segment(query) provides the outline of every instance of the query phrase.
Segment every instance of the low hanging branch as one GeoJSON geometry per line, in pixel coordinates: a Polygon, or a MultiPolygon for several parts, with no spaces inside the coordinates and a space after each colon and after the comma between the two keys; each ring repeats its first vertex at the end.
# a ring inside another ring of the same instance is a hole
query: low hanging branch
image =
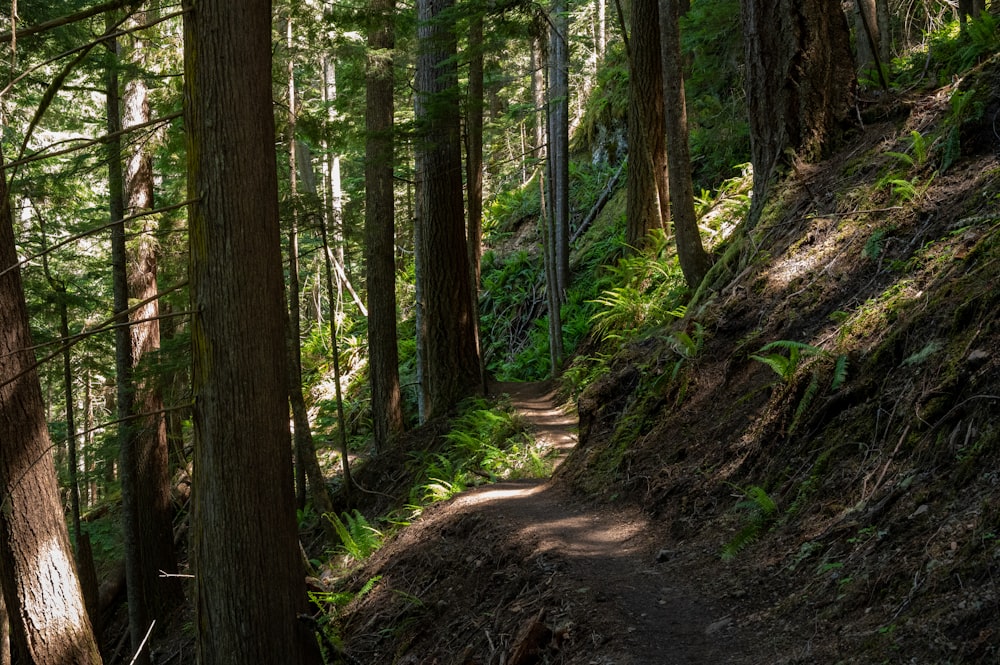
{"type": "Polygon", "coordinates": [[[112,0],[112,1],[83,10],[74,14],[50,20],[37,25],[10,31],[6,33],[0,34],[0,43],[7,43],[59,27],[84,20],[111,10],[119,9],[128,5],[130,0],[112,0]]]}
{"type": "MultiPolygon", "coordinates": [[[[153,296],[138,302],[127,309],[117,313],[110,318],[103,321],[89,331],[72,336],[54,351],[30,364],[24,370],[0,383],[0,388],[18,380],[30,372],[35,370],[44,363],[59,355],[67,348],[90,336],[113,329],[119,325],[130,325],[134,322],[126,321],[120,321],[121,317],[126,317],[154,300],[187,286],[189,280],[185,279],[176,285],[153,296]]],[[[18,349],[9,353],[18,353],[25,352],[25,349],[18,349]]],[[[196,313],[194,312],[182,312],[186,313],[196,313]]]]}
{"type": "Polygon", "coordinates": [[[145,128],[165,123],[183,116],[183,112],[175,112],[149,121],[91,139],[69,139],[83,141],[80,144],[70,147],[51,152],[45,151],[52,146],[45,147],[33,154],[8,163],[0,167],[0,171],[6,171],[26,164],[83,150],[97,145],[106,143],[110,140],[145,128]]]}
{"type": "Polygon", "coordinates": [[[119,224],[139,218],[184,207],[199,200],[191,199],[172,205],[145,211],[103,224],[99,226],[69,237],[47,248],[42,252],[28,257],[10,266],[0,269],[0,277],[8,272],[23,266],[32,261],[44,256],[61,247],[119,224]]]}

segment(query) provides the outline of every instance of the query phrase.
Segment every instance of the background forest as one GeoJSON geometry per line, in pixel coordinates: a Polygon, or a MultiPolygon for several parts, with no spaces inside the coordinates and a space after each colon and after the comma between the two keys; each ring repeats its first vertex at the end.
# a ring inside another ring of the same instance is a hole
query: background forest
{"type": "MultiPolygon", "coordinates": [[[[3,7],[0,282],[0,480],[3,484],[0,566],[10,645],[0,662],[62,663],[199,662],[353,662],[364,643],[365,662],[429,662],[436,649],[414,637],[433,622],[389,626],[396,643],[428,660],[393,660],[394,648],[352,633],[372,596],[382,572],[345,573],[345,560],[361,561],[432,504],[482,482],[551,475],[554,452],[532,438],[506,402],[486,400],[500,382],[551,381],[580,412],[580,445],[558,470],[557,481],[591,498],[634,505],[663,521],[666,542],[712,542],[711,560],[753,590],[744,602],[777,605],[763,621],[787,621],[805,604],[829,627],[855,612],[859,623],[797,662],[834,662],[840,650],[890,662],[930,649],[936,662],[994,662],[1000,653],[994,564],[999,550],[996,292],[1000,134],[999,6],[979,0],[781,0],[493,1],[253,2],[231,9],[223,1],[14,3],[3,7]],[[789,601],[784,606],[753,586],[777,569],[789,601]],[[919,541],[927,556],[889,572],[919,541]],[[935,614],[931,635],[910,618],[935,614]]],[[[499,662],[499,649],[479,643],[463,662],[499,662]]],[[[550,644],[535,662],[584,662],[550,644]]]]}

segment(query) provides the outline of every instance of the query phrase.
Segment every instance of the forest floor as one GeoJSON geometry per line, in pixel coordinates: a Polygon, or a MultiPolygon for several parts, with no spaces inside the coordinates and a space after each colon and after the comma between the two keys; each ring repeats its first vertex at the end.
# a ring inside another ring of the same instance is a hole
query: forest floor
{"type": "MultiPolygon", "coordinates": [[[[343,616],[346,651],[360,663],[521,665],[548,663],[591,665],[665,665],[685,663],[741,663],[774,662],[776,654],[763,654],[753,635],[738,626],[731,613],[732,589],[709,565],[719,566],[718,547],[665,550],[661,529],[639,510],[590,501],[563,489],[557,480],[504,482],[473,489],[426,510],[423,516],[373,556],[356,576],[356,583],[378,578],[373,590],[354,601],[343,616]]],[[[515,409],[526,418],[537,439],[566,456],[576,441],[577,416],[546,383],[499,384],[495,391],[508,394],[515,409]]]]}

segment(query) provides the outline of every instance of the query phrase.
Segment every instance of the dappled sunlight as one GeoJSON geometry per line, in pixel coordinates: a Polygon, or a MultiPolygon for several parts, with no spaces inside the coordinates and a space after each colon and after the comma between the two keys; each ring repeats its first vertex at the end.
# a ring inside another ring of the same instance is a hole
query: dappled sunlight
{"type": "Polygon", "coordinates": [[[25,616],[46,617],[46,631],[50,631],[54,634],[73,636],[82,634],[87,630],[85,612],[80,594],[75,588],[78,584],[74,566],[67,556],[56,537],[52,537],[40,546],[35,566],[38,576],[38,584],[41,591],[40,595],[24,594],[24,612],[25,616]]]}

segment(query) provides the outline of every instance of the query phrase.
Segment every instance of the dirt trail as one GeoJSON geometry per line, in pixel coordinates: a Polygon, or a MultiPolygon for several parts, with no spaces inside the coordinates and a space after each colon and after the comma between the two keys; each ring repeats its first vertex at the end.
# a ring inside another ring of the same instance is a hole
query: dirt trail
{"type": "MultiPolygon", "coordinates": [[[[669,539],[663,527],[638,511],[606,504],[591,504],[554,481],[508,481],[482,486],[431,506],[357,570],[350,585],[355,591],[376,579],[377,583],[351,603],[342,616],[342,635],[347,650],[359,663],[408,665],[596,665],[761,664],[781,661],[773,652],[761,655],[761,647],[731,618],[733,584],[718,580],[717,554],[691,543],[673,543],[674,551],[656,559],[669,539]]],[[[490,392],[508,395],[538,436],[566,456],[576,443],[576,414],[562,409],[547,384],[499,384],[490,392]]]]}
{"type": "MultiPolygon", "coordinates": [[[[534,549],[533,559],[552,569],[548,581],[561,605],[545,621],[558,632],[560,620],[571,625],[571,640],[553,662],[611,665],[739,662],[729,629],[731,623],[723,610],[687,589],[685,583],[656,561],[662,539],[647,518],[639,513],[600,505],[583,505],[551,483],[501,483],[464,494],[454,502],[455,510],[473,506],[485,519],[504,521],[511,538],[526,539],[534,549]]],[[[502,384],[497,391],[509,394],[515,408],[527,418],[539,438],[567,453],[575,443],[576,414],[558,407],[555,394],[546,384],[502,384]]]]}

